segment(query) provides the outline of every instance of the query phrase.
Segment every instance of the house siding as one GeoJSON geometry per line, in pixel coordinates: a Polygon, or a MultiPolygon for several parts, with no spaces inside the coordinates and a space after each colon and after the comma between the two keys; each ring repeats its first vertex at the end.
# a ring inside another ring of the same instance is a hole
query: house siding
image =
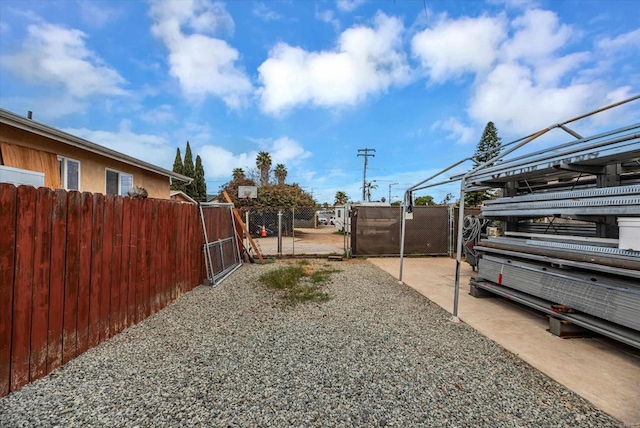
{"type": "Polygon", "coordinates": [[[106,193],[105,172],[106,168],[133,175],[133,185],[145,188],[151,198],[170,199],[170,181],[168,177],[127,164],[110,158],[68,145],[52,139],[4,124],[0,124],[0,141],[7,143],[52,153],[61,156],[81,161],[80,176],[80,190],[95,193],[106,193]]]}

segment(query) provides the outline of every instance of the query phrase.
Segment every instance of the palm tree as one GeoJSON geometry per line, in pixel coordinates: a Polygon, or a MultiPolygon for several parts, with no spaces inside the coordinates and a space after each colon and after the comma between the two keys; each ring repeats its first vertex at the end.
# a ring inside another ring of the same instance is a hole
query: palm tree
{"type": "Polygon", "coordinates": [[[277,164],[274,173],[277,180],[277,184],[280,186],[284,185],[284,182],[288,172],[284,164],[277,164]]]}
{"type": "Polygon", "coordinates": [[[374,184],[372,183],[374,182],[369,182],[365,184],[366,193],[367,201],[371,202],[371,190],[374,189],[378,188],[378,185],[374,184]]]}
{"type": "Polygon", "coordinates": [[[241,168],[234,168],[232,174],[232,175],[234,181],[241,180],[245,178],[245,173],[243,169],[241,168]]]}
{"type": "Polygon", "coordinates": [[[348,195],[343,191],[339,191],[337,192],[336,192],[334,204],[337,205],[342,205],[346,204],[349,199],[348,195]]]}
{"type": "Polygon", "coordinates": [[[269,171],[272,164],[271,158],[268,152],[262,151],[258,153],[256,160],[256,165],[260,171],[260,178],[261,186],[265,186],[268,182],[269,176],[269,171]]]}

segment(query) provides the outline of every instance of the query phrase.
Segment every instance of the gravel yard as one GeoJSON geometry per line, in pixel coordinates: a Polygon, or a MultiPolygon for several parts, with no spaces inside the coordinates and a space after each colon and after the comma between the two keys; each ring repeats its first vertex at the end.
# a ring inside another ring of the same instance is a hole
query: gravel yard
{"type": "Polygon", "coordinates": [[[464,324],[451,323],[445,311],[364,260],[330,264],[339,270],[324,287],[331,297],[328,302],[284,306],[274,292],[258,285],[258,276],[279,264],[244,266],[217,288],[199,287],[164,310],[93,349],[52,374],[0,400],[0,427],[171,426],[464,426],[597,427],[620,426],[618,422],[464,324]]]}

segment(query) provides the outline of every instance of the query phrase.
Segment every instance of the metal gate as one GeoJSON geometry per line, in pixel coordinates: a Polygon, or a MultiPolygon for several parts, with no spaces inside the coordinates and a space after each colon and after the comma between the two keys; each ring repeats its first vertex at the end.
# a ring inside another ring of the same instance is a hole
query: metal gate
{"type": "Polygon", "coordinates": [[[199,207],[202,223],[205,242],[203,248],[206,269],[207,281],[212,285],[216,286],[228,276],[242,265],[237,238],[238,236],[232,210],[234,205],[222,203],[201,203],[199,207]]]}
{"type": "MultiPolygon", "coordinates": [[[[401,224],[401,206],[380,206],[352,205],[350,213],[351,223],[351,250],[353,255],[380,256],[397,256],[400,252],[401,224]]],[[[413,206],[413,219],[406,222],[405,245],[405,255],[452,255],[456,229],[455,225],[457,209],[445,205],[441,206],[413,206]]],[[[479,213],[479,210],[467,210],[469,214],[479,213]]]]}
{"type": "Polygon", "coordinates": [[[310,256],[341,255],[345,254],[345,241],[339,225],[335,225],[336,209],[330,207],[326,208],[314,207],[250,207],[245,209],[244,219],[249,231],[260,251],[265,256],[277,257],[282,256],[310,256]]]}

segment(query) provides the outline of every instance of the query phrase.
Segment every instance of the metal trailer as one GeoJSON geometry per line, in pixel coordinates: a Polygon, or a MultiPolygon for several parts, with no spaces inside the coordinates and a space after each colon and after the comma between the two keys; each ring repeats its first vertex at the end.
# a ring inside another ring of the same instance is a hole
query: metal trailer
{"type": "MultiPolygon", "coordinates": [[[[485,203],[482,212],[483,218],[500,221],[507,237],[482,239],[476,245],[479,267],[478,277],[470,285],[472,292],[479,289],[507,297],[548,313],[559,314],[558,310],[552,308],[558,305],[568,312],[555,317],[562,320],[575,319],[576,324],[615,338],[633,346],[640,347],[640,252],[617,248],[618,228],[616,222],[621,216],[640,218],[640,123],[586,137],[580,135],[566,126],[570,123],[638,99],[634,97],[550,127],[504,145],[504,152],[467,172],[437,183],[430,183],[433,179],[471,159],[465,158],[406,190],[403,206],[403,239],[406,219],[411,217],[411,192],[460,180],[461,209],[459,213],[456,274],[453,315],[457,321],[465,192],[488,188],[501,189],[503,197],[485,203]],[[562,129],[575,139],[551,148],[515,157],[511,154],[552,129],[562,129]],[[587,300],[585,296],[598,296],[595,300],[587,300]]],[[[402,278],[402,250],[401,246],[400,280],[402,278]]]]}

